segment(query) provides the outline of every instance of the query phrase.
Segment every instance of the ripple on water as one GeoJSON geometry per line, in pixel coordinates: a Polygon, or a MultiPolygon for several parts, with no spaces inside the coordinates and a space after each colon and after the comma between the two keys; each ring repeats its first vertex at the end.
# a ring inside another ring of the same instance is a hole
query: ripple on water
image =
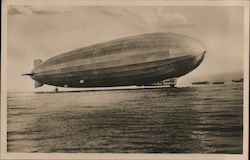
{"type": "Polygon", "coordinates": [[[219,86],[207,86],[195,87],[173,88],[150,89],[142,90],[126,90],[91,92],[80,92],[55,94],[9,93],[7,101],[8,105],[7,111],[8,123],[8,131],[7,135],[8,145],[8,152],[62,152],[73,153],[77,152],[90,153],[102,153],[106,152],[113,153],[242,153],[242,131],[243,125],[242,121],[243,109],[243,91],[242,85],[221,85],[219,86]]]}

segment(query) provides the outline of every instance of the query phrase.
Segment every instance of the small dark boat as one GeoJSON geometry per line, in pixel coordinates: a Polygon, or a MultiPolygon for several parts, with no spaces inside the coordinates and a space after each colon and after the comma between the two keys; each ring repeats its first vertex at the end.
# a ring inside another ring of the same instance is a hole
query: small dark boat
{"type": "Polygon", "coordinates": [[[217,81],[215,82],[211,83],[213,84],[224,84],[224,82],[222,81],[217,81]]]}
{"type": "Polygon", "coordinates": [[[232,82],[243,82],[243,78],[240,78],[242,79],[232,80],[232,82]]]}
{"type": "Polygon", "coordinates": [[[192,85],[198,85],[205,84],[209,84],[209,82],[207,81],[201,81],[197,82],[192,82],[192,85]]]}
{"type": "Polygon", "coordinates": [[[171,87],[175,87],[175,86],[177,83],[177,78],[170,78],[172,79],[161,80],[163,81],[158,81],[154,83],[147,85],[145,86],[165,86],[169,85],[171,87]]]}

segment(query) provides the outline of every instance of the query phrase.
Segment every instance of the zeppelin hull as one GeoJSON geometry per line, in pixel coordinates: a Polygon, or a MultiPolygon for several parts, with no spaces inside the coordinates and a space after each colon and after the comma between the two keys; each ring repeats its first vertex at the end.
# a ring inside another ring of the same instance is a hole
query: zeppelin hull
{"type": "Polygon", "coordinates": [[[54,57],[46,61],[38,67],[33,69],[33,73],[32,78],[37,81],[46,84],[64,87],[98,87],[115,86],[138,85],[143,85],[170,78],[179,77],[186,74],[196,68],[204,58],[204,50],[199,42],[189,37],[178,34],[168,33],[155,33],[153,34],[147,34],[125,38],[100,44],[94,45],[69,52],[54,57]]]}

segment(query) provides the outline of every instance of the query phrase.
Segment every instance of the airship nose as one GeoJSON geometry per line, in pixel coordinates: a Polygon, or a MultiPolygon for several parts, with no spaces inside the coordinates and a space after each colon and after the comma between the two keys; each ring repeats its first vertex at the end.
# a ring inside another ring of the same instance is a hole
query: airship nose
{"type": "Polygon", "coordinates": [[[204,59],[206,52],[206,48],[204,44],[202,42],[192,38],[188,39],[185,39],[184,47],[182,48],[185,48],[189,53],[191,55],[194,57],[194,63],[195,67],[199,66],[204,59]]]}
{"type": "Polygon", "coordinates": [[[196,62],[196,66],[200,65],[204,58],[205,57],[206,51],[202,51],[202,52],[196,55],[196,61],[195,64],[196,62]]]}

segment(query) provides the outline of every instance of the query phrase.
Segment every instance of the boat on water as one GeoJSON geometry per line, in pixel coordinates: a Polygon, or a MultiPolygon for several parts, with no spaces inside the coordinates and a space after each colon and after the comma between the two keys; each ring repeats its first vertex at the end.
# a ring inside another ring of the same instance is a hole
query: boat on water
{"type": "Polygon", "coordinates": [[[232,82],[243,82],[243,78],[240,79],[232,80],[232,82]]]}
{"type": "Polygon", "coordinates": [[[214,81],[216,82],[212,82],[212,84],[224,84],[224,82],[222,81],[214,81]]]}
{"type": "Polygon", "coordinates": [[[196,85],[209,84],[209,82],[207,81],[200,81],[198,82],[192,82],[192,85],[196,85]]]}
{"type": "Polygon", "coordinates": [[[171,79],[161,80],[163,81],[158,81],[154,83],[153,83],[149,86],[166,86],[175,87],[175,86],[177,83],[177,78],[169,78],[171,79]]]}

